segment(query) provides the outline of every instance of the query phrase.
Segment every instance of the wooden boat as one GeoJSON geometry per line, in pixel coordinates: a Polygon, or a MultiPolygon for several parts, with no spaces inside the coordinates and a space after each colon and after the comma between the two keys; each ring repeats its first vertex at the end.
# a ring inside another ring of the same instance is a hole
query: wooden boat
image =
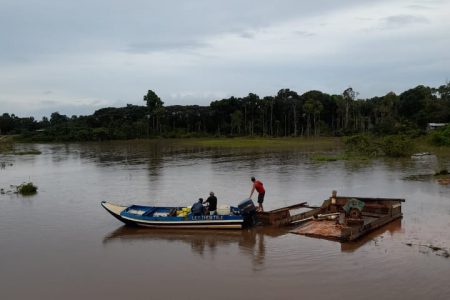
{"type": "Polygon", "coordinates": [[[251,200],[244,200],[236,207],[232,206],[216,215],[207,215],[195,216],[185,207],[157,207],[136,205],[124,206],[114,204],[104,201],[101,202],[102,207],[119,220],[128,225],[141,226],[155,228],[206,229],[240,229],[254,224],[254,215],[256,211],[254,204],[251,200]]]}
{"type": "Polygon", "coordinates": [[[333,195],[329,199],[324,201],[322,206],[313,209],[299,216],[296,221],[291,222],[290,224],[301,225],[291,231],[292,233],[315,237],[341,241],[352,241],[382,226],[402,217],[401,203],[406,199],[392,198],[375,198],[339,196],[333,195]]]}

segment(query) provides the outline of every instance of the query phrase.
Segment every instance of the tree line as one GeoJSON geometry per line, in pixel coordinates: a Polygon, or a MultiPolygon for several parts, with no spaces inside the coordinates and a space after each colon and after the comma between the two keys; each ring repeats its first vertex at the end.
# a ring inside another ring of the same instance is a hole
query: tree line
{"type": "Polygon", "coordinates": [[[0,117],[0,134],[19,134],[28,139],[46,141],[78,141],[156,137],[234,136],[303,137],[326,135],[331,136],[340,136],[361,133],[372,133],[382,135],[424,131],[428,123],[450,123],[450,82],[438,87],[417,86],[398,95],[392,92],[380,97],[365,99],[358,98],[358,93],[350,87],[337,96],[313,90],[301,94],[289,89],[280,89],[276,95],[261,97],[253,93],[243,97],[233,97],[212,101],[209,106],[189,105],[176,105],[166,106],[154,91],[149,90],[143,98],[143,105],[128,104],[121,108],[110,107],[99,109],[91,115],[71,117],[55,112],[39,121],[31,117],[23,118],[4,112],[0,117]]]}

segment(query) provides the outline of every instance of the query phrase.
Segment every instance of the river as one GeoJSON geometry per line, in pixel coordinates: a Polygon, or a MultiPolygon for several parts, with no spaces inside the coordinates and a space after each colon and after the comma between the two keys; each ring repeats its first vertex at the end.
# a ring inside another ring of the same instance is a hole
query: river
{"type": "Polygon", "coordinates": [[[175,299],[308,299],[449,299],[450,259],[424,245],[431,245],[450,250],[450,186],[439,185],[434,179],[424,176],[415,181],[407,178],[412,175],[430,174],[440,168],[450,168],[450,162],[432,157],[418,159],[318,162],[310,159],[311,150],[294,148],[285,149],[237,148],[230,149],[183,146],[164,141],[116,142],[60,144],[16,144],[17,149],[38,149],[41,155],[0,155],[0,186],[7,193],[0,195],[0,288],[3,299],[175,299]],[[260,228],[238,231],[185,231],[127,228],[100,207],[101,200],[124,204],[163,205],[190,205],[213,190],[221,203],[236,204],[249,195],[252,175],[263,181],[267,191],[265,203],[266,210],[306,201],[312,205],[319,205],[336,189],[339,195],[406,198],[403,208],[404,217],[355,242],[346,244],[291,234],[286,229],[260,228]],[[37,195],[25,197],[8,192],[12,185],[29,181],[35,183],[39,189],[37,195]]]}

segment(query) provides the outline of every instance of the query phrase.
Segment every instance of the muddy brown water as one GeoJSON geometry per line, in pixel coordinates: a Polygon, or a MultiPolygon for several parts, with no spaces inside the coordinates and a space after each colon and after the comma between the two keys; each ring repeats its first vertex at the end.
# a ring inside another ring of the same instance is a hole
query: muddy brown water
{"type": "Polygon", "coordinates": [[[433,179],[411,180],[411,175],[429,174],[442,167],[449,167],[450,163],[433,157],[424,159],[378,160],[362,162],[313,162],[308,149],[213,149],[177,146],[166,142],[112,142],[108,143],[15,145],[19,149],[37,148],[43,154],[18,156],[0,155],[0,188],[10,189],[9,185],[31,180],[40,188],[37,195],[28,197],[6,194],[0,195],[0,281],[1,299],[209,299],[449,299],[450,260],[422,244],[450,249],[450,187],[437,184],[433,179]],[[261,228],[239,231],[196,231],[156,230],[125,227],[100,207],[101,200],[125,204],[164,205],[188,205],[213,190],[221,203],[235,204],[249,195],[251,174],[260,178],[266,186],[266,210],[305,201],[318,206],[335,188],[340,195],[407,198],[403,208],[404,218],[390,224],[355,242],[344,244],[291,234],[285,229],[261,228]]]}

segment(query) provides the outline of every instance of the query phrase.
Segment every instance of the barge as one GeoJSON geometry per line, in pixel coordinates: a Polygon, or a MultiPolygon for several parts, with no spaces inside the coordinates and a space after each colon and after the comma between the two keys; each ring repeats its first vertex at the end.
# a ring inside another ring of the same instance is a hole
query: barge
{"type": "Polygon", "coordinates": [[[394,198],[376,198],[360,197],[338,196],[334,190],[332,196],[328,199],[323,201],[322,206],[311,206],[304,202],[266,212],[257,212],[257,218],[258,224],[265,226],[297,226],[289,232],[297,234],[340,241],[352,241],[382,226],[402,217],[401,203],[406,199],[394,198]]]}
{"type": "Polygon", "coordinates": [[[401,198],[374,198],[360,197],[338,196],[334,192],[330,198],[324,201],[320,207],[310,210],[307,215],[292,222],[290,224],[299,226],[289,232],[291,233],[314,237],[340,241],[343,242],[355,240],[368,233],[389,223],[402,217],[401,204],[406,200],[401,198]]]}

